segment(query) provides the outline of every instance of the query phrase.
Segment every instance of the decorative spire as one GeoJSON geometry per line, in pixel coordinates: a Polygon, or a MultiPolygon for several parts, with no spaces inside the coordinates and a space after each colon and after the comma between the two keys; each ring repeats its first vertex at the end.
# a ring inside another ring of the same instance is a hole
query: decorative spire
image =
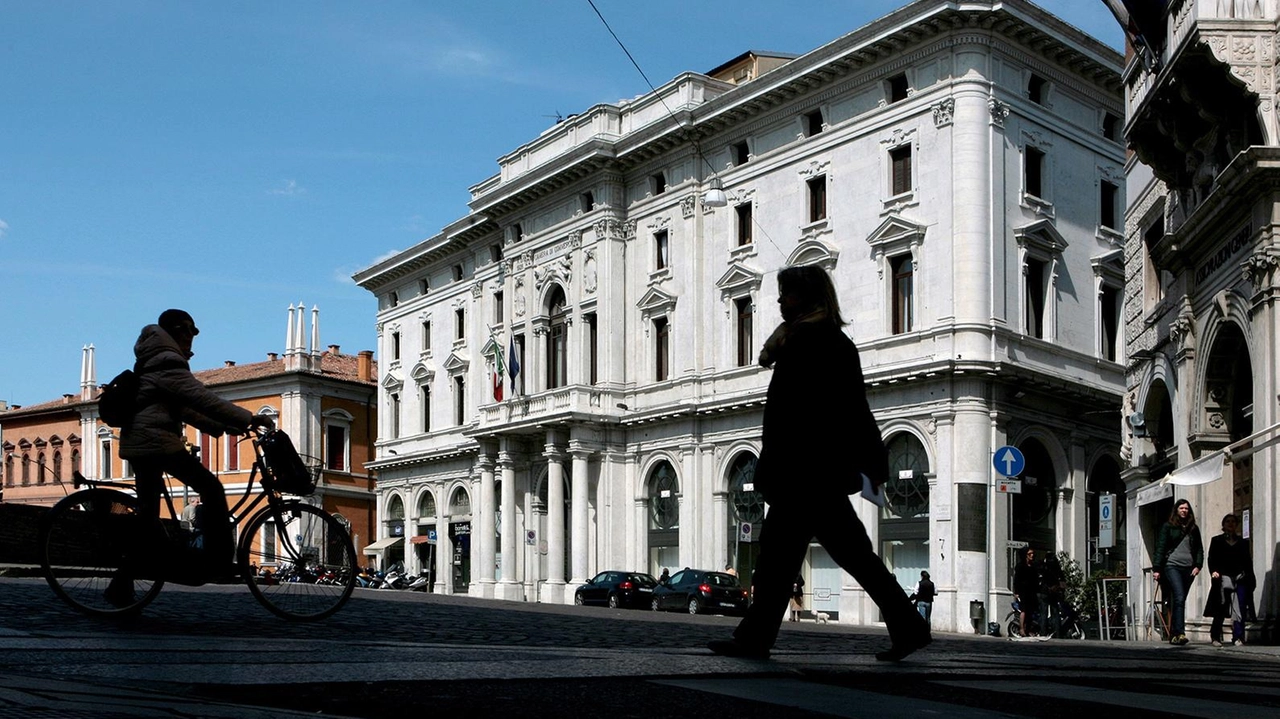
{"type": "Polygon", "coordinates": [[[288,308],[288,314],[285,349],[284,353],[287,356],[292,353],[294,344],[294,316],[295,308],[291,303],[288,308]]]}
{"type": "Polygon", "coordinates": [[[311,355],[318,356],[321,352],[319,325],[319,311],[318,306],[313,305],[312,314],[311,355]]]}

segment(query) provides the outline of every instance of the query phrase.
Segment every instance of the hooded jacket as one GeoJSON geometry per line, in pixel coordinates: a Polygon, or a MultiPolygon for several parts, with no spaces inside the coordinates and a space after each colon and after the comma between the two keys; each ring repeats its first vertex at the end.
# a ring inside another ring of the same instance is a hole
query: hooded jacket
{"type": "Polygon", "coordinates": [[[247,427],[253,416],[251,412],[217,396],[193,376],[188,363],[190,354],[183,352],[175,340],[160,325],[149,325],[143,328],[134,348],[139,384],[136,414],[131,424],[122,430],[119,453],[122,458],[133,459],[181,453],[186,450],[182,428],[184,421],[215,437],[227,431],[240,431],[247,427]]]}
{"type": "Polygon", "coordinates": [[[800,321],[787,324],[784,338],[771,338],[768,361],[774,363],[763,419],[761,455],[757,465],[755,482],[770,503],[816,495],[824,499],[854,493],[862,488],[861,474],[865,474],[878,487],[889,479],[888,457],[879,428],[869,406],[857,346],[831,321],[800,321]]]}

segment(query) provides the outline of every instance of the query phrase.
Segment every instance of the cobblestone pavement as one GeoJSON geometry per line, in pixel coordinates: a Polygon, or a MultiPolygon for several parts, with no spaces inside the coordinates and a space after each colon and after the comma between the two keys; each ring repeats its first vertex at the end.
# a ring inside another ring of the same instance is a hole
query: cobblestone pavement
{"type": "Polygon", "coordinates": [[[1083,711],[1123,709],[1127,716],[1273,716],[1280,708],[1280,690],[1275,683],[1280,653],[1270,647],[1215,649],[1202,644],[1179,648],[1149,643],[1013,642],[996,638],[938,634],[929,648],[898,665],[878,664],[873,655],[888,644],[882,628],[785,623],[771,662],[714,657],[704,648],[707,640],[727,636],[737,621],[731,618],[518,603],[412,593],[360,590],[340,613],[319,624],[294,624],[279,620],[259,606],[243,586],[168,587],[140,618],[118,623],[83,617],[62,605],[39,579],[0,579],[0,719],[12,716],[187,716],[286,717],[292,712],[381,718],[400,711],[428,709],[460,716],[654,716],[656,706],[739,716],[914,716],[934,712],[964,717],[1014,716],[1079,717],[1083,711]]]}

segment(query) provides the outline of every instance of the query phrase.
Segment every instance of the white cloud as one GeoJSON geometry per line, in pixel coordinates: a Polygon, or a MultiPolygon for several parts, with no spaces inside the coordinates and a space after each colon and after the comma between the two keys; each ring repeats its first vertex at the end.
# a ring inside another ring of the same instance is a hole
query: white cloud
{"type": "Polygon", "coordinates": [[[3,238],[7,232],[9,228],[9,224],[0,218],[0,238],[3,238]]]}
{"type": "Polygon", "coordinates": [[[307,190],[297,184],[296,180],[289,179],[280,187],[268,190],[268,194],[293,197],[305,195],[307,190]]]}

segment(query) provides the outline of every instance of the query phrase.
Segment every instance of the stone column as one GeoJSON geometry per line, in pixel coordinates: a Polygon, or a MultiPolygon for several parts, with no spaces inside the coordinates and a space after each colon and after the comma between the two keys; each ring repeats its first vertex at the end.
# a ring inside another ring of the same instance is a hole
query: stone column
{"type": "Polygon", "coordinates": [[[480,471],[479,497],[473,512],[477,519],[473,540],[478,544],[480,559],[476,568],[481,597],[490,598],[494,597],[495,569],[495,482],[494,473],[495,467],[493,455],[485,453],[480,455],[477,463],[480,471]]]}
{"type": "Polygon", "coordinates": [[[571,445],[570,452],[572,458],[571,491],[572,532],[571,536],[572,562],[572,574],[571,582],[574,586],[584,583],[588,577],[588,553],[589,530],[588,493],[589,488],[588,475],[588,461],[590,453],[584,449],[571,445]]]}
{"type": "Polygon", "coordinates": [[[521,598],[522,590],[515,577],[517,565],[516,552],[516,530],[515,479],[514,458],[504,450],[499,453],[498,464],[502,476],[501,497],[501,549],[503,557],[501,578],[498,582],[495,593],[496,598],[517,600],[521,598]]]}
{"type": "Polygon", "coordinates": [[[448,586],[451,579],[451,548],[449,544],[449,529],[446,516],[448,496],[437,496],[435,524],[436,530],[434,586],[433,591],[438,594],[449,592],[448,586]]]}
{"type": "Polygon", "coordinates": [[[546,543],[548,554],[548,576],[544,591],[547,603],[560,603],[573,598],[565,596],[564,538],[565,525],[563,468],[565,456],[555,445],[548,442],[545,453],[548,463],[547,492],[547,516],[546,543]]]}

